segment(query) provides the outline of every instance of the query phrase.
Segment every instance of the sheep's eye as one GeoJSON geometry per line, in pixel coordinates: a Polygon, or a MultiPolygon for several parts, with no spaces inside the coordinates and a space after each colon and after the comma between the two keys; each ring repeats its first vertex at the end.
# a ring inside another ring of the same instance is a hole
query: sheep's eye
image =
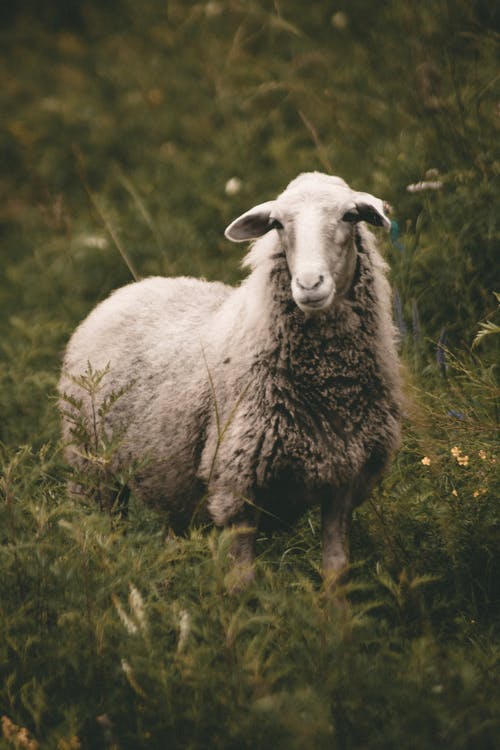
{"type": "Polygon", "coordinates": [[[355,210],[350,210],[352,211],[348,211],[342,216],[342,220],[349,223],[356,223],[360,220],[359,212],[355,210]]]}
{"type": "Polygon", "coordinates": [[[275,229],[279,230],[283,229],[283,224],[277,219],[270,219],[269,229],[275,229]]]}

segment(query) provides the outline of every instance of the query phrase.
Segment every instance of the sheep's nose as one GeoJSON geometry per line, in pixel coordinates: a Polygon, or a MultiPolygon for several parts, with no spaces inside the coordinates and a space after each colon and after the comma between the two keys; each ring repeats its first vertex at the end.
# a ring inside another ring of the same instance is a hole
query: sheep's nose
{"type": "Polygon", "coordinates": [[[313,272],[303,272],[299,278],[297,275],[296,282],[298,287],[303,290],[307,291],[311,291],[316,289],[321,286],[324,281],[324,276],[313,272]]]}

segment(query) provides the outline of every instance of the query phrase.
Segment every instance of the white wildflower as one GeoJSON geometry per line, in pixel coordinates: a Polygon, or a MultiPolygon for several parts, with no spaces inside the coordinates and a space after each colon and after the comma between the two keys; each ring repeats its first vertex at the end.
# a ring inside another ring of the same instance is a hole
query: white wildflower
{"type": "Polygon", "coordinates": [[[242,181],[237,177],[231,177],[226,183],[225,187],[225,191],[227,195],[234,195],[238,193],[241,189],[242,185],[242,181]]]}
{"type": "Polygon", "coordinates": [[[179,620],[179,637],[177,647],[177,652],[180,653],[184,650],[191,630],[191,617],[188,611],[184,609],[180,611],[179,620]]]}
{"type": "Polygon", "coordinates": [[[108,241],[105,236],[99,235],[88,235],[83,238],[82,242],[85,247],[98,249],[103,250],[108,247],[108,241]]]}
{"type": "Polygon", "coordinates": [[[413,193],[422,191],[427,190],[440,190],[443,186],[443,182],[438,180],[433,181],[422,181],[408,185],[406,189],[408,192],[413,193]]]}
{"type": "Polygon", "coordinates": [[[122,669],[125,674],[130,685],[137,694],[144,698],[148,698],[145,692],[138,682],[134,674],[132,667],[126,659],[121,659],[121,665],[122,669]]]}
{"type": "Polygon", "coordinates": [[[215,0],[211,0],[205,4],[205,15],[208,17],[215,17],[221,14],[223,10],[222,3],[215,0]]]}
{"type": "Polygon", "coordinates": [[[141,630],[145,630],[147,626],[143,599],[138,589],[132,584],[130,584],[129,603],[130,607],[141,630]]]}
{"type": "Polygon", "coordinates": [[[63,101],[55,97],[45,97],[40,101],[39,105],[41,109],[47,112],[61,112],[64,106],[63,101]]]}
{"type": "Polygon", "coordinates": [[[118,598],[113,595],[112,597],[115,608],[120,619],[122,623],[125,627],[128,632],[133,635],[137,634],[138,630],[137,626],[134,621],[130,618],[124,610],[118,598]]]}
{"type": "Polygon", "coordinates": [[[348,24],[348,18],[347,14],[341,11],[338,11],[332,15],[331,19],[331,23],[333,27],[339,30],[343,30],[347,28],[348,24]]]}
{"type": "Polygon", "coordinates": [[[126,675],[130,675],[132,673],[132,669],[130,665],[126,659],[122,659],[121,662],[121,666],[123,671],[126,675]]]}

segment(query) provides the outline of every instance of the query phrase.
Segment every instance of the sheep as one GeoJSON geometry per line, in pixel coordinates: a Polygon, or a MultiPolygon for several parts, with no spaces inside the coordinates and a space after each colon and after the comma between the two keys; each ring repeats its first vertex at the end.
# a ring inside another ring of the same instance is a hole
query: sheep
{"type": "Polygon", "coordinates": [[[105,429],[122,431],[113,470],[145,456],[146,460],[131,484],[136,495],[148,503],[168,509],[171,526],[178,533],[186,530],[195,516],[233,530],[234,588],[245,586],[254,577],[254,540],[257,529],[292,523],[312,506],[321,507],[323,577],[334,588],[348,566],[348,529],[353,509],[367,498],[399,445],[402,403],[399,367],[385,264],[365,223],[390,229],[385,203],[368,193],[354,191],[341,178],[313,172],[298,175],[276,199],[258,205],[239,216],[227,228],[224,235],[233,242],[254,241],[243,262],[251,272],[238,287],[187,277],[153,277],[122,287],[95,308],[74,333],[66,349],[59,387],[67,460],[76,467],[85,469],[85,452],[76,446],[67,401],[88,409],[78,377],[90,363],[94,369],[110,367],[98,397],[103,401],[113,390],[129,387],[107,415],[105,429]]]}

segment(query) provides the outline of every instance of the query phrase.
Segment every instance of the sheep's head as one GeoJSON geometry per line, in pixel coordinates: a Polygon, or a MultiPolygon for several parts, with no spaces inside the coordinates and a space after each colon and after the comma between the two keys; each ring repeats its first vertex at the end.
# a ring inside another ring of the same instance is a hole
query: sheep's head
{"type": "Polygon", "coordinates": [[[286,254],[291,280],[291,293],[297,305],[307,314],[327,309],[337,299],[348,292],[355,272],[356,254],[353,225],[362,220],[389,230],[391,225],[381,200],[369,194],[354,191],[340,178],[318,173],[304,173],[291,182],[276,200],[257,205],[233,221],[225,231],[226,238],[236,242],[242,242],[259,238],[271,231],[277,232],[279,244],[286,254]]]}

